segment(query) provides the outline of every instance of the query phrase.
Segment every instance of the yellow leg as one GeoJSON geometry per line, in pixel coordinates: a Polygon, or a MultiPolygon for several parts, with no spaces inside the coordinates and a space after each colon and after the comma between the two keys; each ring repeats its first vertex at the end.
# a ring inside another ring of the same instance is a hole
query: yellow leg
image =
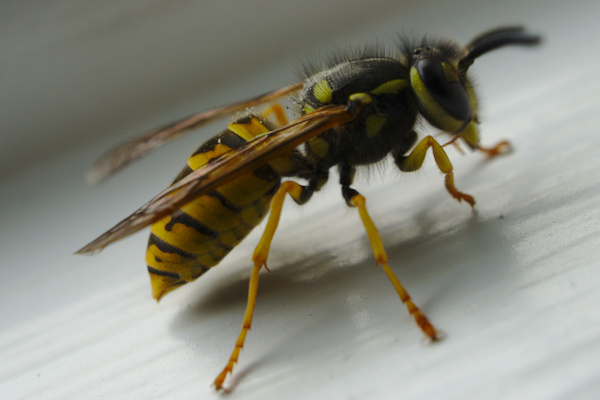
{"type": "Polygon", "coordinates": [[[509,141],[505,140],[498,143],[493,147],[488,148],[486,147],[478,146],[477,150],[484,152],[490,159],[499,155],[505,154],[511,151],[511,146],[509,141]]]}
{"type": "Polygon", "coordinates": [[[304,189],[301,185],[291,181],[285,181],[281,186],[273,198],[268,222],[261,239],[255,250],[252,258],[254,265],[250,280],[249,287],[248,300],[241,331],[239,335],[232,353],[227,364],[215,380],[213,384],[218,391],[223,388],[223,383],[228,373],[232,372],[233,368],[239,357],[240,350],[243,348],[246,336],[251,327],[252,319],[256,301],[260,269],[265,266],[268,257],[270,246],[272,240],[279,222],[283,204],[286,194],[288,194],[295,199],[300,199],[301,194],[304,189]]]}
{"type": "Polygon", "coordinates": [[[250,280],[247,306],[244,317],[241,331],[236,342],[234,349],[225,368],[221,372],[215,380],[213,384],[217,390],[221,390],[224,381],[228,373],[232,371],[234,365],[238,359],[240,351],[243,347],[247,333],[250,330],[257,292],[258,287],[259,273],[262,266],[261,264],[255,264],[252,273],[250,280]]]}
{"type": "Polygon", "coordinates": [[[418,326],[427,337],[434,341],[439,339],[438,333],[429,320],[413,302],[409,294],[404,288],[391,269],[387,264],[388,258],[379,234],[377,229],[367,211],[365,203],[365,199],[361,194],[356,194],[350,199],[350,204],[358,208],[359,214],[367,233],[377,264],[381,265],[397,292],[401,300],[406,306],[409,312],[413,317],[418,326]]]}
{"type": "Polygon", "coordinates": [[[455,187],[454,182],[453,167],[443,147],[431,136],[427,136],[420,142],[416,146],[410,154],[404,158],[396,161],[397,164],[402,171],[413,171],[417,170],[421,167],[429,147],[431,147],[438,168],[446,175],[445,182],[446,189],[453,197],[459,201],[465,201],[474,207],[475,201],[473,197],[467,194],[461,192],[455,187]]]}

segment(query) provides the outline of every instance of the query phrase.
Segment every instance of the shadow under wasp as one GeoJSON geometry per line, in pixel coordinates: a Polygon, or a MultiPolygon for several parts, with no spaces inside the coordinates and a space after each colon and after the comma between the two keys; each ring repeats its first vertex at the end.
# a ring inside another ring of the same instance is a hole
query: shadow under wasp
{"type": "Polygon", "coordinates": [[[269,213],[264,233],[252,257],[254,265],[250,278],[248,300],[241,331],[228,362],[214,382],[216,389],[222,389],[225,378],[232,371],[251,325],[261,267],[265,267],[271,242],[278,224],[284,200],[289,195],[297,204],[305,204],[327,181],[330,168],[338,166],[342,195],[348,206],[357,208],[371,245],[377,264],[381,266],[421,331],[431,340],[439,339],[439,332],[416,305],[388,265],[388,258],[378,232],[366,209],[365,198],[352,187],[356,167],[378,162],[391,154],[397,167],[404,172],[419,170],[430,147],[437,165],[445,177],[445,187],[451,196],[474,207],[475,198],[456,189],[452,165],[443,147],[459,140],[472,149],[484,151],[491,157],[505,152],[509,144],[503,141],[491,149],[479,146],[477,95],[467,73],[476,58],[490,51],[509,45],[536,45],[541,39],[519,27],[504,27],[479,34],[465,48],[447,40],[422,39],[419,43],[405,40],[393,51],[367,50],[336,58],[322,70],[306,68],[305,77],[299,82],[260,96],[190,116],[129,141],[109,152],[91,168],[90,177],[98,182],[167,141],[217,118],[286,97],[293,97],[302,116],[288,123],[281,105],[273,105],[260,115],[251,113],[229,124],[228,128],[199,147],[188,160],[187,165],[170,186],[132,214],[77,252],[81,254],[91,254],[147,226],[152,225],[146,259],[154,297],[157,301],[165,294],[197,278],[216,265],[269,213]],[[420,117],[452,138],[443,145],[430,135],[420,140],[415,128],[420,117]],[[284,178],[302,178],[306,185],[284,178]],[[267,118],[275,114],[276,124],[267,118]]]}

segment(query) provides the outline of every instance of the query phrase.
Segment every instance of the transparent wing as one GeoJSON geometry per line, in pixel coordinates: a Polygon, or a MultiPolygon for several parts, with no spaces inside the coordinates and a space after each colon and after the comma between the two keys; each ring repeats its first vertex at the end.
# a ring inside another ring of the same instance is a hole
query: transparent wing
{"type": "Polygon", "coordinates": [[[206,193],[219,187],[246,173],[266,164],[271,160],[295,148],[314,137],[333,127],[353,120],[357,114],[356,110],[346,106],[333,106],[324,108],[295,120],[285,126],[255,138],[236,150],[230,151],[213,160],[201,168],[194,171],[181,180],[175,183],[156,196],[150,201],[102,235],[76,252],[76,254],[91,254],[99,251],[108,245],[125,237],[143,228],[172,213],[201,194],[206,193]]]}
{"type": "Polygon", "coordinates": [[[186,132],[229,114],[272,101],[291,95],[301,89],[303,83],[299,82],[256,97],[189,116],[137,137],[119,145],[106,153],[92,165],[87,175],[88,181],[92,183],[100,182],[135,160],[142,157],[160,146],[167,141],[178,137],[186,132]]]}

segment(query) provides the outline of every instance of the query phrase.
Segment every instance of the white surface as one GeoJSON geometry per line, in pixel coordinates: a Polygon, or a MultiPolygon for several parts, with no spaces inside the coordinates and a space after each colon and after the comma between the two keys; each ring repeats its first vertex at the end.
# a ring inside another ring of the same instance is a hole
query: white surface
{"type": "MultiPolygon", "coordinates": [[[[478,153],[464,157],[452,151],[458,188],[476,196],[478,213],[450,199],[431,160],[418,174],[401,174],[390,168],[382,179],[377,171],[359,176],[356,186],[365,196],[391,257],[393,269],[435,325],[447,334],[445,341],[427,346],[381,270],[376,269],[355,210],[346,210],[335,181],[303,208],[288,203],[268,262],[273,274],[262,274],[254,323],[234,374],[227,384],[236,386],[231,398],[271,399],[496,398],[595,398],[600,391],[599,232],[600,207],[599,64],[597,16],[600,10],[599,2],[464,2],[451,6],[434,2],[378,4],[374,13],[357,8],[365,23],[347,19],[351,6],[337,19],[326,6],[315,19],[350,25],[327,40],[316,40],[315,25],[287,27],[300,47],[299,53],[265,46],[258,59],[268,63],[262,71],[256,63],[252,73],[233,82],[218,74],[210,93],[202,93],[185,72],[175,85],[196,88],[195,105],[190,101],[191,91],[166,96],[161,119],[139,110],[130,92],[124,101],[118,86],[106,88],[120,114],[114,132],[131,134],[189,112],[200,103],[206,106],[265,91],[294,80],[292,61],[305,55],[315,40],[320,48],[392,38],[395,31],[444,34],[465,41],[487,28],[517,21],[544,35],[545,45],[536,50],[508,49],[484,57],[473,66],[483,101],[483,142],[490,143],[508,137],[517,151],[488,163],[478,153]],[[222,81],[227,98],[215,91],[222,81]]],[[[199,137],[185,139],[134,166],[103,187],[86,188],[82,175],[92,159],[117,140],[114,136],[62,147],[64,151],[38,162],[17,146],[10,153],[22,171],[4,174],[1,184],[2,219],[0,301],[0,397],[10,399],[110,398],[114,399],[187,398],[218,398],[209,386],[226,361],[238,333],[245,304],[251,256],[260,228],[214,271],[155,304],[151,299],[143,258],[147,233],[138,234],[90,258],[69,255],[159,191],[179,169],[199,137]]],[[[120,9],[132,35],[153,35],[144,19],[156,24],[165,15],[193,15],[191,2],[146,2],[164,6],[137,16],[133,0],[120,9]]],[[[20,95],[44,109],[64,110],[42,129],[32,126],[31,134],[62,138],[67,104],[34,91],[20,95]]],[[[98,102],[98,113],[71,110],[74,124],[80,128],[111,120],[114,111],[98,102]]],[[[229,30],[228,42],[241,41],[267,23],[261,20],[229,30]]],[[[208,81],[199,58],[180,61],[208,81]]],[[[260,28],[259,38],[287,36],[279,22],[272,32],[260,28]]],[[[274,3],[264,2],[265,18],[276,20],[274,3]]],[[[173,76],[166,74],[153,90],[168,87],[173,76]]],[[[244,21],[243,10],[228,9],[234,21],[244,21]]],[[[5,129],[1,140],[19,140],[13,130],[5,129]]],[[[223,15],[202,16],[216,27],[223,15]]],[[[36,109],[14,107],[15,112],[29,112],[38,117],[36,109]]],[[[211,127],[198,135],[211,135],[220,128],[211,127]]],[[[99,18],[98,32],[110,31],[99,18]]],[[[24,23],[34,17],[21,10],[24,23]]],[[[74,75],[66,69],[60,79],[74,75]]],[[[236,68],[243,62],[229,59],[236,68]]]]}

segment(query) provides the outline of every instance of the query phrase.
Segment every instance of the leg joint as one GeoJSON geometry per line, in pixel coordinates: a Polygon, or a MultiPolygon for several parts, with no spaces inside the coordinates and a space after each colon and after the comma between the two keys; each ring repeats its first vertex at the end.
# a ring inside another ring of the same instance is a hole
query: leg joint
{"type": "Polygon", "coordinates": [[[342,186],[341,191],[342,189],[342,195],[346,203],[349,207],[355,207],[359,204],[355,204],[354,198],[361,195],[356,191],[356,190],[348,186],[342,186]]]}

